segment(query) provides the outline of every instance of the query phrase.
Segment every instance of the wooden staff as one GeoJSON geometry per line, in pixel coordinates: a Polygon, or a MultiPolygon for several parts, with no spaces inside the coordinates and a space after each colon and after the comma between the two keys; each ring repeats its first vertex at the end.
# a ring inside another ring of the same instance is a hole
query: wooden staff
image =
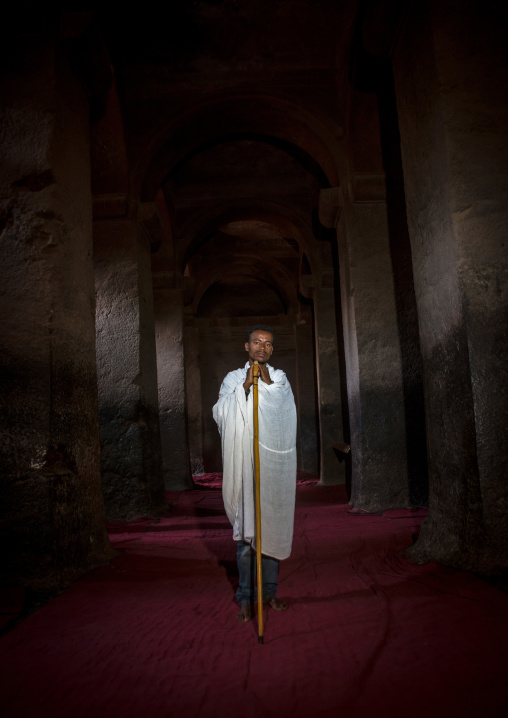
{"type": "Polygon", "coordinates": [[[260,372],[258,362],[254,360],[253,367],[253,392],[254,414],[254,458],[255,480],[255,501],[256,523],[256,550],[257,572],[258,615],[258,643],[263,645],[263,603],[262,580],[261,527],[260,483],[259,437],[258,406],[258,379],[260,372]]]}

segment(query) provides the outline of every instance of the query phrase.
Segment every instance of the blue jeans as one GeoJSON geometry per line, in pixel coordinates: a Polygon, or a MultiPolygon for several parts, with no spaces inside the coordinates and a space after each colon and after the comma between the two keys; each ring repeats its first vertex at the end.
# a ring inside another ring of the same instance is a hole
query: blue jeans
{"type": "MultiPolygon", "coordinates": [[[[247,603],[254,603],[257,599],[257,585],[256,552],[252,549],[250,544],[243,541],[237,541],[237,559],[239,575],[239,587],[236,593],[236,597],[240,605],[247,603]]],[[[279,564],[278,560],[268,556],[262,555],[262,560],[263,600],[265,601],[276,595],[278,583],[277,581],[279,564]]]]}

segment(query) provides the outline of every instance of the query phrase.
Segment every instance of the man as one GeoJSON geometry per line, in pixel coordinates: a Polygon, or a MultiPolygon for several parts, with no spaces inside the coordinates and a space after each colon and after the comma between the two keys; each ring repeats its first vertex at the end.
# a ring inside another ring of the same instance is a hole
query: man
{"type": "Polygon", "coordinates": [[[284,372],[267,364],[274,350],[274,335],[270,327],[258,324],[246,332],[245,349],[249,356],[244,368],[230,372],[223,381],[213,415],[221,434],[223,463],[223,495],[226,512],[233,529],[233,537],[237,544],[237,558],[239,574],[239,587],[236,595],[240,608],[237,618],[245,623],[252,618],[252,605],[256,600],[255,505],[253,433],[253,362],[259,363],[258,398],[263,596],[263,601],[277,611],[288,609],[288,603],[276,596],[279,561],[288,557],[291,551],[293,532],[296,480],[296,409],[292,391],[284,372]]]}

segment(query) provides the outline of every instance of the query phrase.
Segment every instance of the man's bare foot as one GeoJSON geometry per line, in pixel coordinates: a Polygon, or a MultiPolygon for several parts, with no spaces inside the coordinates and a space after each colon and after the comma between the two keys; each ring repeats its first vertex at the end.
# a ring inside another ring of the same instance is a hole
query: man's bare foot
{"type": "Polygon", "coordinates": [[[273,596],[264,601],[265,605],[268,605],[276,611],[282,612],[288,610],[289,606],[288,602],[275,596],[273,596]]]}
{"type": "Polygon", "coordinates": [[[240,605],[240,610],[237,615],[237,620],[244,623],[249,622],[252,618],[252,614],[251,605],[248,603],[244,603],[240,605]]]}

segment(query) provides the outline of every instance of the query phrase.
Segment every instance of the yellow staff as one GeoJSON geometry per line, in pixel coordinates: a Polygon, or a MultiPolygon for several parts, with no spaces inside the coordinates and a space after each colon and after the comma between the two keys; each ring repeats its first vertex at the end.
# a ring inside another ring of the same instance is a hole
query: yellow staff
{"type": "Polygon", "coordinates": [[[258,378],[260,373],[258,361],[254,361],[253,366],[253,392],[254,414],[254,458],[255,480],[255,500],[256,522],[256,550],[257,572],[258,615],[258,643],[263,645],[263,602],[262,579],[261,527],[260,485],[259,435],[258,410],[258,378]]]}

